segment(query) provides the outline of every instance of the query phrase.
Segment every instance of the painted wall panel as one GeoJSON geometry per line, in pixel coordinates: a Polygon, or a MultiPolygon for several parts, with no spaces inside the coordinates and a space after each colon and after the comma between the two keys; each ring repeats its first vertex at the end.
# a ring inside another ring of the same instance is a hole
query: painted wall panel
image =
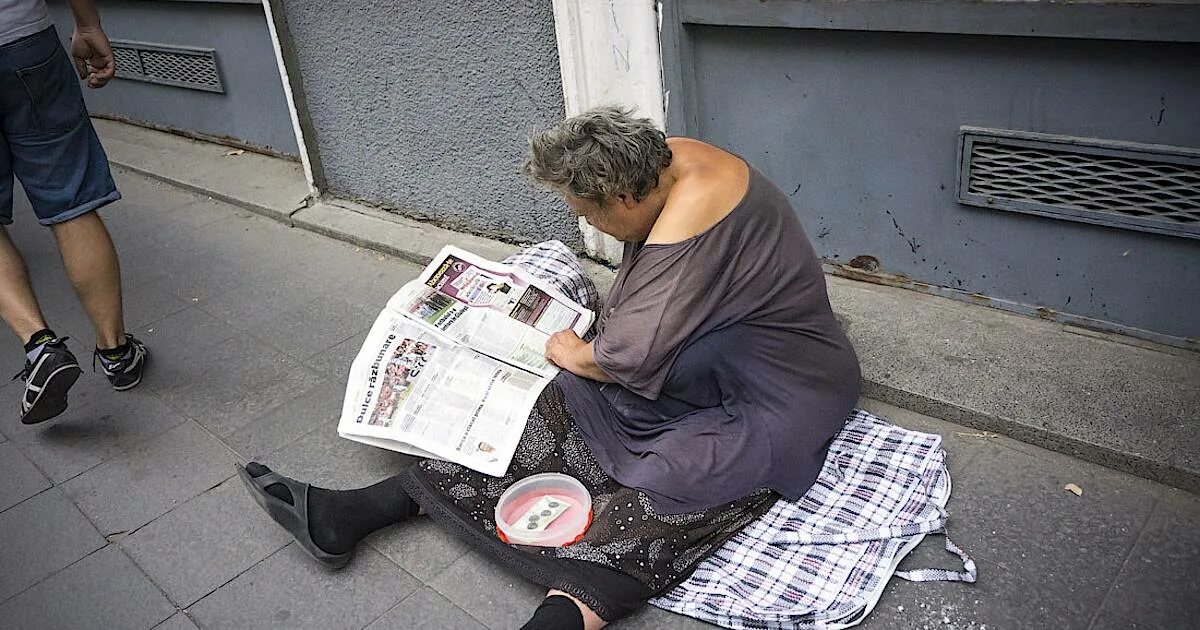
{"type": "Polygon", "coordinates": [[[562,119],[564,109],[551,2],[542,0],[490,3],[468,1],[380,3],[357,0],[334,4],[304,0],[282,0],[329,192],[381,205],[408,216],[505,239],[525,242],[557,237],[575,248],[582,244],[574,218],[554,194],[528,185],[518,172],[532,131],[562,119]]]}
{"type": "Polygon", "coordinates": [[[695,118],[701,138],[737,151],[775,180],[791,199],[820,255],[842,264],[861,254],[879,258],[883,270],[926,282],[1182,337],[1200,337],[1200,240],[1151,234],[966,206],[954,201],[959,126],[968,125],[1200,148],[1200,46],[1193,44],[687,25],[695,70],[695,118]]]}
{"type": "MultiPolygon", "coordinates": [[[[289,155],[298,153],[270,38],[261,5],[206,2],[156,2],[141,0],[110,0],[100,4],[102,22],[109,38],[215,49],[224,94],[120,79],[99,90],[85,90],[85,98],[91,111],[216,136],[227,136],[289,155]]],[[[69,42],[73,22],[65,1],[51,3],[52,14],[64,43],[69,42]]]]}

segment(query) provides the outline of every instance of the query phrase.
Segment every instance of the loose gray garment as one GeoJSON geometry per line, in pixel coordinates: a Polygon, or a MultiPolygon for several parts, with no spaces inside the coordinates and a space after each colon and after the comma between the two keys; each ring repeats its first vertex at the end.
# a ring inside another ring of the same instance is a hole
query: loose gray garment
{"type": "Polygon", "coordinates": [[[856,354],[832,313],[820,264],[786,196],[763,175],[751,167],[748,191],[732,212],[706,232],[675,244],[626,243],[622,264],[602,316],[602,325],[594,344],[596,363],[618,383],[602,384],[564,372],[557,379],[581,431],[603,469],[618,482],[646,493],[663,513],[679,513],[711,508],[767,487],[792,500],[801,497],[818,477],[830,440],[840,430],[858,398],[860,372],[856,354]]]}

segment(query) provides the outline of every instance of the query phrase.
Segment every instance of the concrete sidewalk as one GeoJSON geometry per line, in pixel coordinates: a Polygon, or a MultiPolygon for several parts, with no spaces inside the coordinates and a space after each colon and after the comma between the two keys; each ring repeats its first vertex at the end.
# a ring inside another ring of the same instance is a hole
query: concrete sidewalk
{"type": "MultiPolygon", "coordinates": [[[[909,291],[828,276],[830,297],[862,359],[865,395],[916,411],[946,418],[969,427],[994,432],[1191,491],[1200,492],[1200,354],[1116,335],[1105,334],[909,291]]],[[[229,155],[229,148],[110,121],[96,121],[112,161],[134,171],[222,199],[282,222],[423,264],[446,242],[498,259],[515,250],[512,245],[447,230],[342,200],[310,200],[299,164],[251,153],[229,155]]],[[[612,272],[593,264],[592,275],[602,286],[611,282],[612,272]]]]}
{"type": "MultiPolygon", "coordinates": [[[[0,526],[0,629],[387,628],[512,629],[521,625],[543,593],[475,554],[423,518],[372,535],[345,571],[323,572],[260,511],[233,476],[233,463],[259,458],[284,473],[339,489],[374,482],[397,470],[395,455],[338,438],[335,429],[347,368],[374,317],[392,291],[419,272],[412,263],[317,235],[142,176],[117,172],[125,200],[103,211],[121,251],[129,325],[151,348],[154,362],[140,388],[117,395],[100,375],[86,374],[71,392],[71,408],[54,422],[28,428],[17,421],[18,382],[0,386],[0,391],[0,526]]],[[[955,482],[949,532],[980,564],[976,585],[892,583],[864,628],[1200,628],[1200,499],[1193,495],[1032,446],[866,400],[865,407],[911,428],[942,434],[955,482]],[[1079,497],[1062,490],[1069,482],[1084,488],[1079,497]]],[[[25,254],[50,320],[85,363],[92,336],[62,272],[53,240],[20,199],[10,232],[25,254]]],[[[678,629],[708,626],[649,608],[613,628],[678,629]]],[[[931,538],[903,566],[954,563],[931,538]]],[[[20,366],[20,346],[11,339],[0,345],[0,365],[20,366]]],[[[851,314],[851,331],[863,327],[851,314]]]]}

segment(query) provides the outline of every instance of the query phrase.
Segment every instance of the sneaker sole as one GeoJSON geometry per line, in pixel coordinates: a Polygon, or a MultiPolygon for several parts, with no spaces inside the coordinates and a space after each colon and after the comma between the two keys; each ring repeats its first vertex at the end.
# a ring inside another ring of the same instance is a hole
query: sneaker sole
{"type": "Polygon", "coordinates": [[[22,423],[28,425],[40,423],[55,417],[62,413],[67,407],[67,393],[82,373],[81,369],[77,364],[63,366],[49,376],[43,389],[39,394],[33,405],[21,418],[22,423]]]}

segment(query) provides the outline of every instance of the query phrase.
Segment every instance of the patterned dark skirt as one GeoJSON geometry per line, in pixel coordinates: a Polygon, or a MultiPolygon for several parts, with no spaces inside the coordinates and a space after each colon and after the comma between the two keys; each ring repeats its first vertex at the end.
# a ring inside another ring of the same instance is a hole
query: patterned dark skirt
{"type": "Polygon", "coordinates": [[[698,512],[670,515],[655,512],[645,494],[615,482],[600,468],[572,418],[560,389],[553,383],[543,393],[531,415],[507,475],[498,479],[455,464],[433,460],[422,460],[408,469],[403,478],[406,491],[439,523],[478,550],[530,581],[569,593],[587,605],[609,622],[632,612],[651,597],[685,580],[699,563],[743,527],[767,511],[779,496],[767,489],[737,501],[698,512]],[[547,471],[568,474],[583,483],[592,495],[594,516],[591,526],[580,541],[563,548],[532,547],[506,544],[497,537],[494,509],[501,494],[517,480],[547,471]]]}

